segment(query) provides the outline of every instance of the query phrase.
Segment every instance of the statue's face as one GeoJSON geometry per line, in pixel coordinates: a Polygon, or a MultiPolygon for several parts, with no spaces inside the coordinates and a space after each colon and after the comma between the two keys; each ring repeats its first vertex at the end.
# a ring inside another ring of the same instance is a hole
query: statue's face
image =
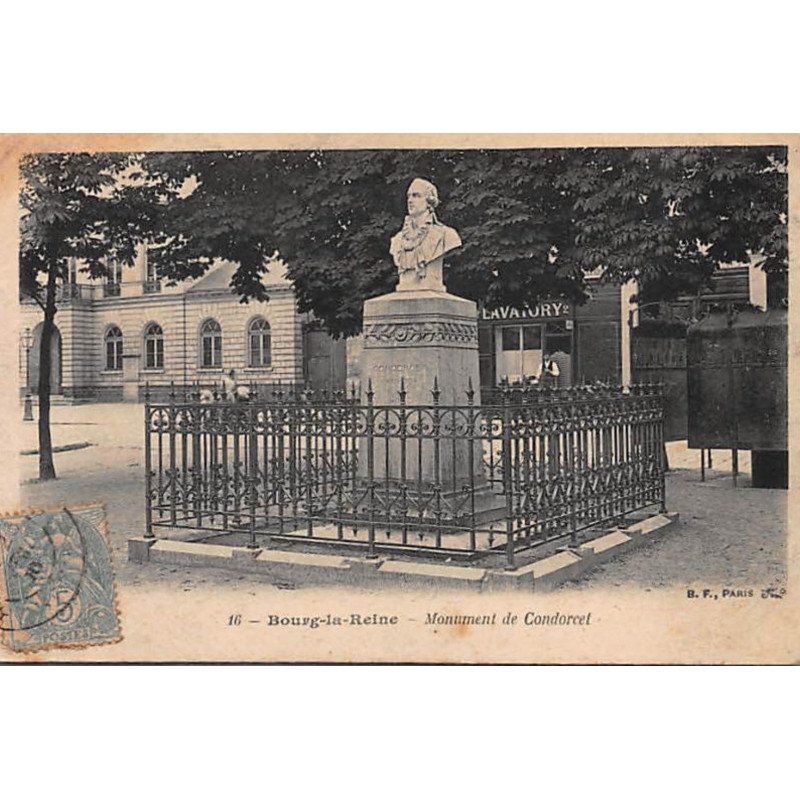
{"type": "Polygon", "coordinates": [[[407,196],[407,201],[408,213],[412,216],[416,217],[427,211],[428,206],[426,196],[423,192],[415,187],[411,187],[408,191],[407,196]]]}

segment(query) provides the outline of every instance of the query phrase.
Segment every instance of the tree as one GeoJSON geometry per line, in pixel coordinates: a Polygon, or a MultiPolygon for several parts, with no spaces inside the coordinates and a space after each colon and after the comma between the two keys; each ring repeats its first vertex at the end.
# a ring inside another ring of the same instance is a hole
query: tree
{"type": "Polygon", "coordinates": [[[277,251],[288,264],[301,311],[312,311],[333,335],[351,335],[360,329],[363,300],[392,290],[398,276],[387,251],[390,237],[400,228],[405,211],[405,192],[411,179],[419,174],[436,182],[443,200],[441,218],[459,230],[465,245],[450,259],[445,277],[449,290],[491,307],[512,301],[533,303],[545,296],[557,295],[583,299],[583,278],[576,255],[570,197],[554,187],[554,179],[570,151],[550,150],[509,151],[323,150],[301,151],[163,154],[144,157],[144,168],[174,199],[163,207],[162,229],[169,238],[154,256],[160,273],[176,280],[203,272],[210,258],[225,258],[239,263],[233,286],[245,299],[266,299],[260,279],[268,267],[268,258],[277,251]]]}
{"type": "Polygon", "coordinates": [[[761,253],[765,270],[778,273],[787,269],[787,200],[786,147],[698,147],[694,148],[598,148],[495,150],[335,150],[161,154],[145,157],[144,168],[173,200],[164,206],[161,227],[167,237],[158,255],[160,273],[177,279],[202,273],[214,257],[239,263],[232,286],[244,299],[268,299],[260,280],[276,251],[287,261],[301,311],[312,311],[333,335],[351,335],[360,329],[363,300],[393,289],[398,276],[388,254],[388,240],[399,228],[405,212],[405,189],[414,176],[426,177],[437,184],[442,198],[441,218],[460,232],[464,245],[449,258],[445,278],[449,290],[491,308],[510,303],[534,303],[545,296],[561,296],[580,302],[585,298],[585,273],[602,267],[604,280],[621,283],[636,277],[643,286],[643,299],[664,299],[705,286],[718,263],[748,259],[749,253],[761,253]]]}
{"type": "Polygon", "coordinates": [[[152,224],[152,212],[158,202],[158,194],[145,184],[137,183],[131,170],[136,160],[131,154],[42,153],[22,157],[20,165],[22,183],[21,194],[20,292],[38,303],[43,312],[38,390],[39,477],[43,480],[55,478],[50,427],[50,395],[51,343],[55,329],[58,281],[67,279],[69,258],[80,259],[83,271],[94,277],[106,276],[109,263],[133,264],[136,247],[152,224]]]}
{"type": "Polygon", "coordinates": [[[589,148],[555,179],[573,199],[581,264],[588,270],[607,266],[610,279],[620,281],[636,277],[642,286],[642,301],[671,299],[680,294],[695,293],[708,284],[718,264],[748,261],[752,253],[761,259],[761,267],[769,274],[785,273],[788,268],[788,205],[787,148],[765,147],[589,148]]]}

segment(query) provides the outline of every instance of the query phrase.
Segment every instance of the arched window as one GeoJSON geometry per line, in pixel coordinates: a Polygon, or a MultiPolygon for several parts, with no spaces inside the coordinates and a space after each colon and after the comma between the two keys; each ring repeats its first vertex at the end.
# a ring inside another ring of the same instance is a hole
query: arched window
{"type": "Polygon", "coordinates": [[[106,331],[105,338],[106,370],[122,370],[123,339],[121,330],[116,326],[112,326],[106,331]]]}
{"type": "Polygon", "coordinates": [[[248,367],[267,367],[271,366],[271,335],[269,323],[264,318],[256,318],[250,324],[248,330],[248,367]]]}
{"type": "Polygon", "coordinates": [[[146,327],[144,339],[145,347],[145,369],[163,369],[164,365],[164,341],[163,332],[160,326],[156,323],[151,323],[146,327]]]}
{"type": "Polygon", "coordinates": [[[222,332],[219,323],[213,319],[209,319],[201,326],[201,366],[209,368],[218,367],[222,367],[222,332]]]}

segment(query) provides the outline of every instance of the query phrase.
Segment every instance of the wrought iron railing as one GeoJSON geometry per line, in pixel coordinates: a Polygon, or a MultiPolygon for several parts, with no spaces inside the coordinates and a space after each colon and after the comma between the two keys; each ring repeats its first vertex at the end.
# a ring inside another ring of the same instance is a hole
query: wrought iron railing
{"type": "Polygon", "coordinates": [[[519,551],[565,537],[577,544],[579,532],[655,504],[664,510],[663,405],[660,386],[541,388],[505,393],[501,402],[477,406],[470,387],[463,405],[442,405],[435,385],[428,405],[408,405],[402,383],[396,405],[374,405],[371,386],[363,399],[354,392],[321,393],[274,390],[266,397],[251,396],[247,403],[201,403],[194,397],[179,398],[173,393],[167,403],[145,398],[146,536],[170,527],[205,532],[255,547],[272,540],[362,548],[372,557],[380,550],[401,550],[419,557],[500,554],[512,566],[519,551]]]}
{"type": "MultiPolygon", "coordinates": [[[[56,285],[55,290],[55,297],[56,301],[59,305],[80,304],[87,304],[93,301],[95,297],[95,286],[87,284],[67,283],[61,283],[56,285]]],[[[20,300],[24,303],[31,303],[35,302],[34,298],[27,295],[21,295],[20,300]]],[[[42,300],[42,292],[40,291],[39,295],[42,300]]]]}
{"type": "MultiPolygon", "coordinates": [[[[60,283],[55,288],[55,292],[56,302],[60,305],[65,305],[73,303],[90,303],[94,298],[94,286],[85,284],[65,283],[60,283]]],[[[31,303],[35,302],[33,298],[27,295],[21,295],[20,300],[24,303],[31,303]]]]}

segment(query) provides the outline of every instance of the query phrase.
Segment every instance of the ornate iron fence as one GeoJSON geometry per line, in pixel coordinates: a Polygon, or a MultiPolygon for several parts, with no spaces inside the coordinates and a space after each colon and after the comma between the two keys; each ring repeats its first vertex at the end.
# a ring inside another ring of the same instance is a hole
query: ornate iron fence
{"type": "Polygon", "coordinates": [[[429,406],[409,405],[401,382],[397,405],[375,405],[371,385],[365,395],[273,389],[266,397],[251,396],[248,402],[203,404],[195,397],[170,397],[169,402],[152,402],[146,393],[145,414],[146,508],[147,537],[166,527],[237,535],[255,548],[265,537],[364,548],[370,557],[385,549],[411,551],[417,556],[468,556],[497,552],[512,566],[517,552],[564,536],[576,544],[579,531],[656,504],[664,510],[663,404],[660,386],[613,387],[600,384],[559,389],[537,388],[505,393],[497,403],[476,405],[470,386],[463,405],[441,405],[439,388],[434,385],[429,406]]]}

